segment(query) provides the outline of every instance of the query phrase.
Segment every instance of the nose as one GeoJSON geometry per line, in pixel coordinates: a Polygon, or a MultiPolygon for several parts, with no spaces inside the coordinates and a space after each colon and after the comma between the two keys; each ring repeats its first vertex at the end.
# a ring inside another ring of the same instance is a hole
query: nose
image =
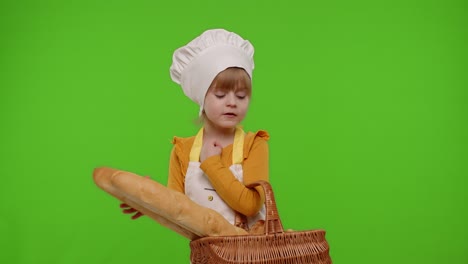
{"type": "Polygon", "coordinates": [[[237,105],[237,102],[235,94],[232,92],[231,92],[227,94],[226,98],[226,102],[227,106],[234,107],[237,105]]]}

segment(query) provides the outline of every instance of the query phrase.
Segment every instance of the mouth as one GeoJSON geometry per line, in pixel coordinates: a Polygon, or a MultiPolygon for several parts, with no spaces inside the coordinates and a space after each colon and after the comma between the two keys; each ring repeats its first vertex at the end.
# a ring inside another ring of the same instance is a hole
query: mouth
{"type": "Polygon", "coordinates": [[[223,116],[232,117],[236,117],[237,115],[236,114],[231,112],[226,112],[228,113],[224,113],[223,116]]]}

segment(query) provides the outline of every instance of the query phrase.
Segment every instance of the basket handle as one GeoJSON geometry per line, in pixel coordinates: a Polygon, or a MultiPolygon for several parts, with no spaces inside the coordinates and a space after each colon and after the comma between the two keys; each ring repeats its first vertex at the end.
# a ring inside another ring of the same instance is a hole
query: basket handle
{"type": "Polygon", "coordinates": [[[265,195],[265,205],[266,209],[265,224],[265,234],[269,234],[284,233],[284,231],[278,212],[272,188],[269,182],[263,180],[259,180],[248,185],[245,187],[252,188],[261,185],[264,191],[265,195]]]}

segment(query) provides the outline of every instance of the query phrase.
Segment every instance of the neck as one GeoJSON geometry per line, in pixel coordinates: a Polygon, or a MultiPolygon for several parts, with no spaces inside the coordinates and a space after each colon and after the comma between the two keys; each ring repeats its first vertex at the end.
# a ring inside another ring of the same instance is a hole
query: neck
{"type": "Polygon", "coordinates": [[[233,138],[235,134],[236,128],[222,128],[216,127],[208,121],[209,122],[205,122],[204,127],[204,136],[211,138],[216,138],[223,141],[224,140],[229,140],[233,138]]]}

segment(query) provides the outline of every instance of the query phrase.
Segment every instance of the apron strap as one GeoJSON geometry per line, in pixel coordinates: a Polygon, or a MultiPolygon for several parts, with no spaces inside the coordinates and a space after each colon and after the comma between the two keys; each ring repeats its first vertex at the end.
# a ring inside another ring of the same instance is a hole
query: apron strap
{"type": "Polygon", "coordinates": [[[199,131],[196,136],[190,152],[190,161],[199,162],[200,160],[200,155],[202,147],[203,131],[204,128],[202,127],[199,131]]]}
{"type": "MultiPolygon", "coordinates": [[[[244,138],[245,134],[241,127],[236,127],[233,145],[232,164],[242,164],[243,158],[243,152],[244,138]]],[[[190,161],[199,162],[201,150],[203,145],[203,132],[204,128],[202,127],[199,131],[196,136],[190,152],[190,161]]]]}
{"type": "Polygon", "coordinates": [[[242,164],[243,160],[243,156],[244,138],[244,132],[241,127],[237,127],[236,130],[233,144],[232,163],[233,164],[242,164]]]}

